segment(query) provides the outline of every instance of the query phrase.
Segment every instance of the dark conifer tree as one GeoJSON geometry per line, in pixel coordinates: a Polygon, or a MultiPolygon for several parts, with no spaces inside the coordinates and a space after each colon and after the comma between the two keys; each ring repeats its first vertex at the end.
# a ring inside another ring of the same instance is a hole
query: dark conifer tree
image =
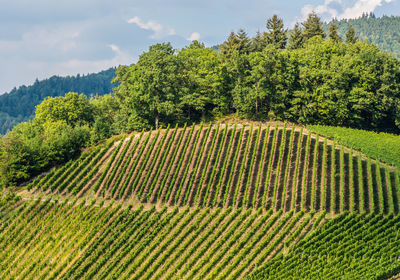
{"type": "Polygon", "coordinates": [[[346,34],[346,43],[350,43],[350,44],[354,43],[358,41],[357,36],[356,38],[354,27],[350,24],[349,28],[346,34]]]}
{"type": "Polygon", "coordinates": [[[296,23],[292,32],[290,33],[288,49],[297,49],[303,47],[304,43],[304,39],[301,28],[300,28],[298,23],[296,23]]]}
{"type": "Polygon", "coordinates": [[[285,48],[287,40],[287,30],[284,29],[283,19],[279,18],[275,13],[272,18],[268,19],[266,25],[268,32],[265,33],[266,41],[268,44],[272,44],[276,46],[281,49],[285,48]]]}
{"type": "Polygon", "coordinates": [[[265,38],[262,35],[260,31],[257,31],[256,35],[252,38],[251,39],[251,46],[250,48],[252,52],[261,52],[266,46],[265,38]]]}
{"type": "Polygon", "coordinates": [[[305,40],[307,40],[315,36],[320,36],[325,39],[326,35],[322,27],[322,23],[320,17],[314,12],[313,12],[309,14],[307,19],[306,22],[302,23],[303,27],[304,27],[304,31],[303,33],[305,40]]]}
{"type": "Polygon", "coordinates": [[[337,32],[338,30],[338,26],[335,24],[330,24],[329,27],[329,36],[330,40],[337,41],[335,42],[340,42],[341,40],[341,39],[337,32]]]}

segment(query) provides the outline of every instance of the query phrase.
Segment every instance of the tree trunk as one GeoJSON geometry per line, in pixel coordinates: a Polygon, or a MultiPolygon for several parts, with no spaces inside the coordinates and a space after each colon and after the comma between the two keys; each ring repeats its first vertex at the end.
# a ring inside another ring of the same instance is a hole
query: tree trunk
{"type": "Polygon", "coordinates": [[[156,113],[155,118],[155,128],[158,129],[159,125],[159,118],[158,113],[156,113]]]}

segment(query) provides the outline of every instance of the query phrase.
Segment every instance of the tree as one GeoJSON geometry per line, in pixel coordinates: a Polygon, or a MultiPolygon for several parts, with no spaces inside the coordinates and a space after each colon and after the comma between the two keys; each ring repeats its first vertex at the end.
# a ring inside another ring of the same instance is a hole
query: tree
{"type": "Polygon", "coordinates": [[[289,40],[289,44],[288,48],[292,50],[294,49],[298,49],[302,47],[303,47],[304,43],[304,36],[303,36],[301,28],[300,28],[298,23],[296,23],[293,30],[290,34],[289,40]]]}
{"type": "Polygon", "coordinates": [[[227,40],[220,46],[220,50],[224,57],[224,58],[228,58],[232,56],[233,52],[237,51],[241,54],[247,54],[250,52],[251,48],[251,42],[246,32],[242,29],[240,29],[236,35],[234,32],[231,32],[227,40]]]}
{"type": "Polygon", "coordinates": [[[303,35],[306,40],[307,40],[315,36],[320,36],[325,39],[326,35],[322,27],[322,25],[320,17],[313,11],[313,12],[309,14],[307,19],[306,22],[302,23],[304,30],[303,35]]]}
{"type": "Polygon", "coordinates": [[[255,36],[251,39],[251,46],[250,48],[251,52],[260,52],[266,47],[267,43],[266,44],[265,37],[259,32],[261,31],[257,31],[255,36]]]}
{"type": "Polygon", "coordinates": [[[118,68],[116,77],[113,81],[121,84],[114,91],[117,100],[121,107],[120,121],[125,122],[125,130],[130,130],[139,128],[140,126],[145,127],[152,122],[157,129],[159,126],[160,120],[168,122],[170,118],[175,119],[179,112],[178,104],[181,92],[181,79],[180,72],[181,66],[170,43],[152,45],[147,52],[142,54],[137,63],[128,67],[124,67],[118,68]]]}
{"type": "Polygon", "coordinates": [[[181,50],[178,54],[178,58],[182,65],[182,72],[184,84],[181,85],[182,95],[179,105],[188,121],[198,121],[208,115],[222,114],[227,112],[228,97],[226,93],[223,89],[223,66],[220,53],[212,49],[207,48],[201,43],[197,41],[193,41],[190,46],[181,50]]]}
{"type": "Polygon", "coordinates": [[[354,27],[350,24],[349,28],[346,34],[346,43],[352,44],[357,42],[358,40],[355,34],[355,32],[354,27]]]}
{"type": "Polygon", "coordinates": [[[59,97],[49,97],[36,107],[35,121],[41,124],[48,122],[65,121],[68,125],[75,126],[81,124],[89,124],[93,122],[93,109],[87,98],[84,94],[80,94],[72,92],[68,92],[65,96],[59,97]]]}
{"type": "Polygon", "coordinates": [[[329,36],[330,40],[332,40],[336,42],[340,42],[341,40],[341,39],[337,32],[338,31],[338,27],[337,25],[332,23],[332,24],[329,25],[329,36]]]}
{"type": "Polygon", "coordinates": [[[272,44],[276,46],[281,49],[285,48],[287,39],[287,30],[284,29],[283,20],[280,18],[275,14],[274,13],[273,17],[267,20],[266,27],[269,30],[265,34],[266,39],[267,43],[272,44]]]}

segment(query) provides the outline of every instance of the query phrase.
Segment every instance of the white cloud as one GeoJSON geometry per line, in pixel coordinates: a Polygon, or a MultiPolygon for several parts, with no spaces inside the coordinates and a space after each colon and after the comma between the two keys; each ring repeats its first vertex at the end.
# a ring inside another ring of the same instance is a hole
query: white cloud
{"type": "Polygon", "coordinates": [[[155,33],[149,37],[155,39],[159,39],[167,35],[174,35],[176,34],[174,29],[165,27],[157,22],[153,20],[150,20],[146,22],[142,21],[138,16],[135,16],[135,17],[128,20],[127,22],[131,24],[133,23],[137,25],[139,27],[146,30],[151,30],[155,33]]]}
{"type": "Polygon", "coordinates": [[[360,0],[355,3],[353,7],[347,8],[344,11],[339,17],[340,19],[345,18],[355,18],[359,17],[365,12],[370,13],[368,12],[373,12],[377,7],[382,5],[383,2],[388,3],[392,2],[392,0],[383,0],[385,1],[379,0],[360,0]]]}
{"type": "Polygon", "coordinates": [[[309,4],[304,6],[301,10],[301,13],[303,17],[303,20],[307,18],[308,14],[313,11],[320,15],[323,19],[328,20],[334,18],[343,19],[352,18],[356,18],[360,17],[364,12],[368,13],[373,12],[376,8],[384,3],[389,3],[394,0],[358,0],[350,7],[346,7],[345,1],[339,0],[325,0],[324,4],[315,6],[309,4]],[[332,7],[332,4],[336,4],[336,7],[332,7]],[[341,8],[338,11],[338,5],[341,8]]]}
{"type": "Polygon", "coordinates": [[[201,36],[200,37],[200,33],[196,32],[194,32],[186,39],[189,41],[199,40],[201,36]]]}
{"type": "Polygon", "coordinates": [[[336,9],[329,7],[330,4],[335,3],[341,4],[343,2],[340,0],[325,0],[324,4],[322,5],[315,6],[309,5],[304,6],[301,10],[301,13],[303,17],[303,20],[307,18],[308,14],[309,14],[313,11],[320,15],[327,15],[331,18],[338,17],[338,12],[336,9]]]}

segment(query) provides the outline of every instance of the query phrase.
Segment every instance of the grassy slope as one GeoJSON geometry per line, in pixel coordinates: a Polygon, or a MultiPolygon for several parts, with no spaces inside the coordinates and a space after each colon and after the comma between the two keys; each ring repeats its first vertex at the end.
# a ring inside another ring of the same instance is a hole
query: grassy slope
{"type": "Polygon", "coordinates": [[[350,148],[356,149],[369,156],[395,166],[400,167],[400,136],[386,133],[378,133],[355,129],[339,127],[323,126],[316,125],[318,126],[309,126],[308,129],[314,132],[328,137],[350,148]]]}

